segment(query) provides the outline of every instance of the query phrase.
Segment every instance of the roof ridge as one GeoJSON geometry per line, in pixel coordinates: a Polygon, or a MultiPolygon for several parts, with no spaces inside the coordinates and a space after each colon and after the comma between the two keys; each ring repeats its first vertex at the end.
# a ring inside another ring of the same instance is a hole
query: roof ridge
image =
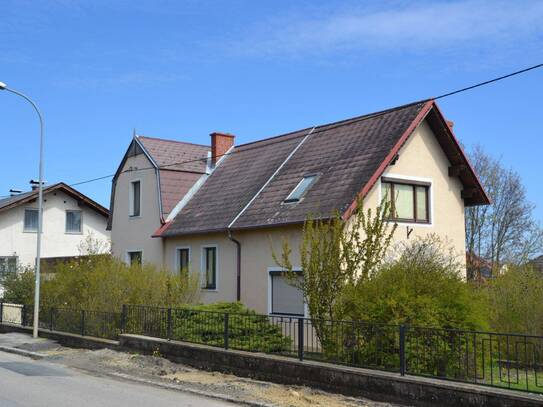
{"type": "Polygon", "coordinates": [[[199,146],[201,147],[212,148],[208,145],[195,143],[177,140],[168,139],[155,137],[142,135],[136,135],[137,138],[151,139],[156,140],[176,143],[190,145],[199,146]]]}
{"type": "MultiPolygon", "coordinates": [[[[360,120],[367,119],[371,118],[373,116],[382,115],[407,108],[415,105],[424,103],[429,101],[433,99],[424,99],[394,107],[357,116],[332,122],[314,126],[315,129],[319,129],[335,125],[339,126],[349,124],[360,120]]],[[[278,138],[290,136],[294,134],[303,132],[312,128],[312,126],[311,126],[270,137],[242,144],[236,146],[236,148],[248,146],[249,145],[276,139],[278,138]]],[[[299,136],[301,137],[306,133],[304,133],[299,136]]]]}

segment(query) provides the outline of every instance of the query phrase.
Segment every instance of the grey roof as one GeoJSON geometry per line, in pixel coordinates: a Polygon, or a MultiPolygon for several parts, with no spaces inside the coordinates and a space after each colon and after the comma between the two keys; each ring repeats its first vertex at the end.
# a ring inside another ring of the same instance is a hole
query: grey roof
{"type": "Polygon", "coordinates": [[[317,217],[330,217],[336,210],[344,215],[364,189],[368,191],[380,169],[389,162],[417,125],[426,117],[432,115],[431,125],[452,164],[461,164],[468,168],[462,175],[464,185],[474,189],[476,194],[466,204],[488,204],[488,199],[460,148],[458,143],[433,101],[422,101],[396,108],[334,123],[318,126],[252,202],[255,195],[265,184],[311,129],[305,129],[273,138],[238,146],[225,158],[177,216],[156,234],[162,236],[171,236],[225,230],[230,224],[231,229],[240,229],[303,223],[309,215],[317,217]],[[305,175],[318,174],[317,180],[308,190],[302,199],[295,203],[284,203],[285,199],[305,175]]]}
{"type": "Polygon", "coordinates": [[[0,210],[4,208],[12,205],[30,196],[35,192],[32,191],[27,191],[29,192],[22,193],[2,199],[0,199],[0,210]]]}

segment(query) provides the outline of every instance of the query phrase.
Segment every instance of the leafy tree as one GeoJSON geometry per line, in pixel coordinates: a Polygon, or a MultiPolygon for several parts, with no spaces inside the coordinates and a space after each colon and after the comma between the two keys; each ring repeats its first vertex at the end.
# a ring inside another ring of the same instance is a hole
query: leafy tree
{"type": "Polygon", "coordinates": [[[348,286],[356,287],[374,273],[381,263],[390,244],[396,225],[391,226],[385,218],[390,206],[385,202],[374,210],[370,209],[364,210],[361,200],[358,204],[358,209],[348,221],[344,221],[338,212],[330,219],[308,219],[304,224],[302,241],[299,249],[301,261],[302,279],[294,272],[291,260],[292,250],[288,241],[284,240],[281,255],[272,254],[278,265],[285,269],[285,274],[293,285],[297,286],[302,292],[312,319],[312,324],[321,343],[325,349],[335,347],[335,337],[334,332],[327,320],[339,320],[344,316],[341,308],[337,306],[348,286]]]}

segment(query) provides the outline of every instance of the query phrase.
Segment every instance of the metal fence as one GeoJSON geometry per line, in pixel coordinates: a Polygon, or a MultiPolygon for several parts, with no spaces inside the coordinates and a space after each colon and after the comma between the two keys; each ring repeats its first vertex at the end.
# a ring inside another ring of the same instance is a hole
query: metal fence
{"type": "MultiPolygon", "coordinates": [[[[124,305],[120,313],[53,308],[40,310],[40,328],[111,339],[117,339],[121,332],[208,345],[222,348],[281,355],[330,363],[390,371],[405,374],[423,376],[538,393],[543,393],[543,337],[537,336],[415,327],[400,325],[388,325],[356,321],[336,321],[280,316],[203,311],[185,308],[167,308],[131,305],[124,305]]],[[[19,306],[21,325],[32,325],[32,306],[19,306]]],[[[11,305],[4,304],[0,315],[6,315],[6,307],[11,305]]]]}

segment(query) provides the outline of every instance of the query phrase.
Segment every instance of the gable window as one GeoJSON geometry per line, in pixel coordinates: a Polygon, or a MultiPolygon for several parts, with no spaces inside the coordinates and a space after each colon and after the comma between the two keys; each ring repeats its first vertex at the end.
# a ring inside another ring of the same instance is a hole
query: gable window
{"type": "Polygon", "coordinates": [[[390,206],[389,208],[388,219],[398,221],[421,223],[430,223],[429,194],[430,184],[414,184],[402,182],[390,181],[382,181],[382,191],[384,199],[390,206]]]}
{"type": "MultiPolygon", "coordinates": [[[[271,295],[271,307],[270,311],[272,314],[294,316],[305,316],[305,311],[304,300],[302,291],[292,283],[282,271],[270,271],[271,295]]],[[[302,279],[301,275],[297,278],[302,279]]]]}
{"type": "Polygon", "coordinates": [[[141,266],[142,264],[142,252],[140,251],[130,251],[127,253],[128,261],[130,266],[136,265],[141,266]]]}
{"type": "Polygon", "coordinates": [[[178,250],[177,248],[177,253],[178,269],[181,276],[188,276],[189,269],[190,249],[188,248],[179,248],[178,250]]]}
{"type": "Polygon", "coordinates": [[[24,212],[24,231],[27,232],[37,232],[38,228],[38,209],[25,209],[24,212]]]}
{"type": "Polygon", "coordinates": [[[130,182],[130,207],[129,216],[133,217],[137,217],[141,215],[141,182],[138,180],[130,182]]]}
{"type": "Polygon", "coordinates": [[[0,257],[0,281],[9,274],[11,273],[15,273],[17,269],[17,264],[18,260],[17,256],[10,256],[6,257],[0,257]]]}
{"type": "Polygon", "coordinates": [[[317,174],[309,175],[303,177],[302,179],[294,189],[287,197],[284,202],[287,203],[298,202],[317,179],[317,174]]]}
{"type": "Polygon", "coordinates": [[[65,229],[66,233],[82,233],[82,212],[78,210],[66,210],[66,227],[65,229]]]}
{"type": "Polygon", "coordinates": [[[213,290],[217,289],[217,247],[203,247],[203,270],[204,274],[203,279],[204,279],[202,288],[206,289],[213,290]]]}

